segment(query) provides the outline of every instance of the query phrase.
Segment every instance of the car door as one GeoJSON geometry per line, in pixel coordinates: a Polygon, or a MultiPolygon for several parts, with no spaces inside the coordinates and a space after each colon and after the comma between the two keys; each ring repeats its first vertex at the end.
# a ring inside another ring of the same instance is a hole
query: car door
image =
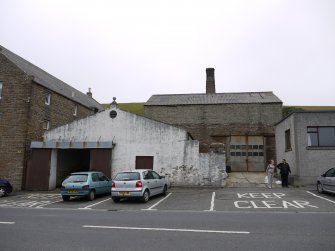
{"type": "Polygon", "coordinates": [[[332,168],[325,173],[324,184],[324,188],[325,190],[335,192],[335,168],[332,168]]]}
{"type": "Polygon", "coordinates": [[[154,185],[154,180],[152,174],[152,172],[150,171],[146,171],[143,173],[144,187],[148,188],[150,192],[150,195],[154,195],[155,193],[154,189],[153,191],[154,185]]]}
{"type": "Polygon", "coordinates": [[[99,177],[98,173],[92,173],[91,178],[92,176],[92,185],[91,183],[92,187],[96,188],[95,189],[97,195],[98,194],[102,193],[102,186],[101,186],[99,177]]]}
{"type": "Polygon", "coordinates": [[[101,193],[110,193],[111,191],[111,180],[106,176],[102,173],[99,173],[99,177],[101,190],[101,193]]]}
{"type": "Polygon", "coordinates": [[[155,190],[155,194],[159,194],[163,193],[164,187],[164,179],[161,179],[160,175],[155,172],[156,171],[151,171],[152,173],[153,178],[154,178],[153,182],[154,186],[153,189],[155,190]]]}

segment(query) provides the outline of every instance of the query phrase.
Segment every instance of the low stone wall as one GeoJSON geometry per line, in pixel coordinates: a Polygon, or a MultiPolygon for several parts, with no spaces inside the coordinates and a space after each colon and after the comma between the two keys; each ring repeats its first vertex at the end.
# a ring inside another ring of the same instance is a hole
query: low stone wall
{"type": "Polygon", "coordinates": [[[168,179],[171,186],[192,187],[203,187],[207,186],[214,187],[225,187],[227,175],[226,170],[226,165],[225,158],[226,160],[225,148],[224,144],[219,143],[215,143],[211,145],[209,153],[198,153],[198,160],[192,164],[188,164],[187,162],[183,165],[172,168],[172,173],[166,175],[168,179]]]}

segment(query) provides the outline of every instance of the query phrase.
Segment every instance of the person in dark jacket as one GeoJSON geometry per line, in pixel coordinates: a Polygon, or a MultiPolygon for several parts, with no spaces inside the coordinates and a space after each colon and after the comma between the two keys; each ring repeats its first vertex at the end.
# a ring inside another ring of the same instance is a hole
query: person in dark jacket
{"type": "Polygon", "coordinates": [[[282,187],[288,187],[288,177],[291,172],[290,166],[289,165],[284,158],[281,163],[277,165],[277,168],[280,169],[281,179],[282,183],[282,187]]]}

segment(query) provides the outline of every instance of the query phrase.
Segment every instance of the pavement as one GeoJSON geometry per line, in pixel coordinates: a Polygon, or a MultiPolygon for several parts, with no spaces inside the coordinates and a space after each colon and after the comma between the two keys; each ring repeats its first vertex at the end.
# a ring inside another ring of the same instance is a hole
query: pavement
{"type": "MultiPolygon", "coordinates": [[[[265,185],[264,180],[266,173],[264,172],[230,172],[232,173],[228,173],[228,176],[226,182],[226,186],[224,187],[239,188],[253,188],[257,187],[262,188],[266,187],[266,183],[265,185]]],[[[278,175],[277,177],[274,177],[273,182],[273,188],[281,187],[281,185],[276,185],[276,181],[280,180],[278,175]]]]}

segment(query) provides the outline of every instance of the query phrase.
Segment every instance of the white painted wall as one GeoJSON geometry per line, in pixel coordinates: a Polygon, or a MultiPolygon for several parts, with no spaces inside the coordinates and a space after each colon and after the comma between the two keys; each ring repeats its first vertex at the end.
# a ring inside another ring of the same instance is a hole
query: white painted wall
{"type": "Polygon", "coordinates": [[[194,140],[189,140],[187,131],[176,127],[152,120],[130,113],[117,109],[117,117],[113,119],[109,117],[110,109],[91,116],[51,130],[44,134],[44,141],[58,141],[62,140],[83,141],[113,141],[115,144],[112,154],[112,176],[121,171],[135,169],[135,162],[136,156],[154,156],[154,170],[166,177],[172,185],[201,185],[204,172],[199,163],[199,142],[194,140]],[[184,173],[179,171],[181,166],[184,166],[191,170],[184,173]]]}
{"type": "Polygon", "coordinates": [[[57,149],[52,149],[51,154],[50,174],[49,179],[49,190],[53,190],[56,189],[56,185],[57,169],[57,153],[58,153],[57,149]]]}

